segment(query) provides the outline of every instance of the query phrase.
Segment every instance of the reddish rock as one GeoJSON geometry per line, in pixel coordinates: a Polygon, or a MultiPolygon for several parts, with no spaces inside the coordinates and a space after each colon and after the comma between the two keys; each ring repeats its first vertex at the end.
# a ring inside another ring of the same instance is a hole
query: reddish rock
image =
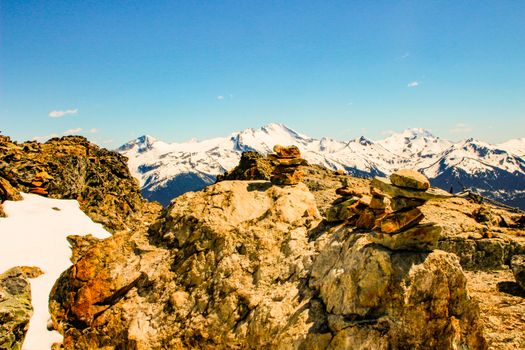
{"type": "Polygon", "coordinates": [[[386,233],[395,233],[403,230],[413,226],[419,223],[423,219],[424,215],[418,208],[414,208],[409,210],[397,212],[392,213],[387,215],[382,219],[381,224],[381,232],[386,233]]]}
{"type": "Polygon", "coordinates": [[[336,194],[340,195],[341,196],[356,196],[360,197],[364,195],[365,194],[361,191],[351,187],[343,186],[345,187],[343,187],[336,189],[336,194]]]}
{"type": "Polygon", "coordinates": [[[20,194],[9,182],[9,181],[1,177],[0,178],[0,203],[6,200],[11,200],[13,201],[22,200],[22,198],[20,194]]]}
{"type": "Polygon", "coordinates": [[[47,190],[43,188],[37,187],[35,188],[33,188],[29,189],[29,192],[33,194],[36,194],[46,196],[49,194],[47,190]]]}
{"type": "Polygon", "coordinates": [[[375,226],[376,218],[375,214],[372,210],[367,208],[361,213],[355,224],[356,228],[367,229],[371,229],[375,226]]]}
{"type": "Polygon", "coordinates": [[[308,164],[306,160],[301,158],[278,158],[277,161],[279,165],[279,166],[286,167],[295,167],[303,165],[303,166],[308,164]]]}

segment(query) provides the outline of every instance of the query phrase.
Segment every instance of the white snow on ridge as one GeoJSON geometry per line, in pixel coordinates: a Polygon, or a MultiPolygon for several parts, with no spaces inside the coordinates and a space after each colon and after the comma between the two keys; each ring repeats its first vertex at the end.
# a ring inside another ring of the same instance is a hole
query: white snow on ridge
{"type": "Polygon", "coordinates": [[[68,235],[84,235],[91,234],[98,238],[106,238],[111,235],[99,224],[95,223],[81,211],[76,200],[65,200],[51,199],[32,194],[22,194],[24,201],[7,201],[3,203],[4,210],[8,217],[0,219],[0,273],[16,266],[39,266],[45,274],[30,280],[34,313],[31,319],[28,332],[22,350],[35,350],[50,349],[53,342],[62,342],[62,337],[57,331],[48,331],[46,327],[50,316],[48,310],[48,298],[52,287],[62,272],[70,266],[71,249],[66,239],[68,235]]]}
{"type": "Polygon", "coordinates": [[[150,191],[161,187],[177,175],[183,173],[193,173],[206,174],[212,177],[232,169],[237,165],[242,151],[252,150],[264,154],[270,153],[275,144],[298,146],[304,158],[312,164],[317,164],[333,169],[357,170],[366,173],[383,173],[388,174],[400,168],[409,168],[422,171],[432,178],[440,175],[446,165],[456,167],[472,173],[489,172],[496,168],[512,173],[525,174],[525,160],[518,154],[525,154],[525,138],[513,140],[499,145],[493,145],[470,139],[455,143],[435,136],[426,130],[418,128],[408,129],[400,133],[395,133],[384,139],[375,142],[362,138],[346,141],[340,141],[328,138],[314,139],[293,130],[282,124],[273,123],[257,129],[248,129],[233,133],[226,137],[193,142],[167,144],[148,136],[141,137],[122,146],[118,151],[129,158],[128,164],[133,175],[138,178],[143,187],[145,183],[150,191]]]}

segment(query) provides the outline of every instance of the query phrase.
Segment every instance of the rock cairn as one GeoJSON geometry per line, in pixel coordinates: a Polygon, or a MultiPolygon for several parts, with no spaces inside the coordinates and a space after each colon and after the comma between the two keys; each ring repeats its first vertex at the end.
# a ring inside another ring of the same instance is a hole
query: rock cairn
{"type": "Polygon", "coordinates": [[[275,154],[270,156],[277,164],[272,173],[270,180],[274,185],[296,185],[303,179],[303,173],[298,168],[302,165],[307,165],[307,162],[303,159],[301,157],[300,151],[297,146],[286,146],[276,145],[272,148],[275,154]]]}
{"type": "Polygon", "coordinates": [[[432,223],[420,224],[424,217],[419,207],[429,200],[447,198],[452,195],[444,191],[430,187],[428,179],[420,173],[410,170],[399,170],[391,175],[390,179],[377,177],[372,180],[369,193],[360,192],[346,185],[336,190],[341,197],[334,202],[334,206],[327,211],[326,218],[328,222],[346,221],[360,229],[372,230],[371,236],[373,241],[394,250],[406,249],[417,250],[430,250],[435,249],[442,228],[432,223]]]}

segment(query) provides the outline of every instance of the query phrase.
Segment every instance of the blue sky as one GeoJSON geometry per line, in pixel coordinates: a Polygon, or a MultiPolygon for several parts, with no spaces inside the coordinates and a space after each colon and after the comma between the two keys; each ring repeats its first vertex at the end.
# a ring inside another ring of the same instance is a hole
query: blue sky
{"type": "Polygon", "coordinates": [[[312,137],[329,136],[339,139],[348,139],[364,135],[372,139],[382,139],[389,131],[400,131],[409,127],[423,127],[442,137],[454,140],[471,137],[493,142],[525,136],[525,1],[144,1],[24,1],[0,0],[0,131],[20,141],[54,134],[79,133],[104,146],[113,148],[141,134],[150,134],[166,141],[184,141],[194,137],[203,139],[278,121],[312,137]]]}

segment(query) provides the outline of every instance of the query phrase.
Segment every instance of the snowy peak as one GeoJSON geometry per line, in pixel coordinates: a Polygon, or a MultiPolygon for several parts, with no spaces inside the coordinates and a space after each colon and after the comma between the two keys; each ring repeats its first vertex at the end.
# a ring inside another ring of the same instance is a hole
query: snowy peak
{"type": "Polygon", "coordinates": [[[130,150],[134,148],[139,152],[145,152],[145,151],[153,149],[153,145],[158,141],[157,139],[149,135],[143,135],[141,136],[128,142],[117,149],[118,152],[124,152],[130,150]]]}
{"type": "Polygon", "coordinates": [[[521,157],[525,157],[525,137],[523,138],[512,139],[503,143],[498,144],[497,146],[502,149],[519,156],[521,157]]]}

